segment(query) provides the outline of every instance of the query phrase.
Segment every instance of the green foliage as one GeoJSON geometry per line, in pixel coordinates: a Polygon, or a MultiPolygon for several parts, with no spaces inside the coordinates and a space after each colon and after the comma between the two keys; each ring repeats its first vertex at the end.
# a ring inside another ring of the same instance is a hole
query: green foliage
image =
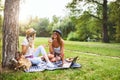
{"type": "Polygon", "coordinates": [[[55,29],[59,29],[63,32],[63,36],[61,37],[66,38],[67,38],[68,34],[72,31],[75,31],[75,26],[69,17],[65,17],[61,19],[58,17],[54,15],[52,21],[51,22],[46,18],[37,18],[39,17],[32,18],[32,16],[26,24],[21,23],[20,26],[20,33],[19,31],[20,35],[25,36],[25,33],[26,29],[30,28],[30,27],[34,28],[37,32],[36,34],[39,38],[39,36],[44,37],[49,37],[53,30],[55,29]]]}
{"type": "Polygon", "coordinates": [[[75,26],[69,17],[65,17],[61,19],[60,19],[56,17],[55,18],[54,20],[54,17],[52,23],[51,21],[49,28],[48,26],[50,33],[51,32],[55,29],[60,29],[61,30],[63,34],[62,37],[66,39],[68,35],[71,31],[75,31],[75,26]],[[56,22],[55,20],[56,19],[56,22]],[[50,30],[51,30],[52,31],[50,31],[50,30]]]}
{"type": "Polygon", "coordinates": [[[120,23],[117,27],[116,25],[116,42],[119,42],[120,44],[120,23]]]}
{"type": "Polygon", "coordinates": [[[1,13],[3,10],[3,8],[2,1],[0,0],[0,64],[1,66],[2,57],[1,59],[2,55],[2,28],[3,22],[3,18],[1,14],[1,13]]]}
{"type": "Polygon", "coordinates": [[[25,35],[25,33],[26,29],[31,28],[31,27],[35,29],[37,33],[36,32],[36,36],[42,36],[46,37],[50,36],[48,29],[47,29],[49,24],[49,20],[46,18],[39,18],[37,17],[33,18],[31,17],[28,22],[29,23],[24,24],[20,24],[20,35],[25,35]]]}
{"type": "Polygon", "coordinates": [[[51,24],[50,22],[48,28],[47,29],[51,34],[52,32],[52,31],[58,27],[58,23],[60,22],[60,18],[55,15],[53,15],[52,20],[51,24]]]}
{"type": "MultiPolygon", "coordinates": [[[[93,36],[96,36],[98,40],[99,39],[103,39],[103,42],[109,42],[108,34],[108,30],[104,28],[108,27],[107,14],[107,4],[108,0],[100,0],[102,1],[98,0],[83,0],[85,1],[81,0],[73,0],[69,3],[68,3],[67,7],[70,11],[70,15],[73,17],[77,18],[78,19],[74,21],[78,21],[76,22],[80,24],[75,25],[78,27],[76,28],[80,27],[80,25],[83,27],[85,27],[81,29],[86,29],[86,31],[84,30],[80,30],[81,28],[78,28],[80,29],[76,31],[81,34],[83,34],[78,37],[82,38],[79,40],[85,41],[88,36],[93,35],[94,32],[94,29],[92,33],[91,34],[91,30],[90,32],[88,28],[89,18],[93,19],[91,18],[97,19],[98,24],[100,24],[99,27],[100,25],[99,29],[100,27],[99,31],[100,31],[97,35],[97,36],[95,35],[93,36]],[[84,15],[83,19],[82,17],[80,21],[78,18],[82,16],[84,15]],[[101,36],[102,38],[99,37],[101,36]],[[102,33],[102,37],[101,35],[102,33]],[[83,8],[84,7],[86,8],[83,8]],[[84,21],[81,21],[82,20],[84,21]],[[84,23],[81,23],[82,22],[84,23]]],[[[91,23],[94,24],[95,24],[95,22],[91,23]]]]}
{"type": "MultiPolygon", "coordinates": [[[[85,11],[86,10],[80,11],[82,12],[77,11],[79,9],[82,9],[80,8],[81,4],[80,6],[81,1],[76,0],[72,0],[71,4],[69,3],[67,7],[71,9],[70,10],[78,9],[76,10],[78,13],[79,13],[79,16],[75,14],[74,16],[72,15],[71,14],[73,22],[75,23],[76,29],[76,33],[80,35],[77,36],[79,36],[79,40],[82,41],[86,41],[88,37],[93,39],[100,40],[101,38],[101,31],[102,27],[100,26],[102,26],[101,21],[98,20],[101,18],[101,6],[98,5],[96,8],[96,5],[94,3],[88,7],[89,8],[85,11]],[[93,8],[96,12],[97,13],[93,13],[93,8]],[[96,15],[92,15],[92,13],[94,14],[98,14],[96,15]],[[76,7],[73,7],[74,6],[76,7]]],[[[84,3],[84,7],[86,5],[87,7],[88,5],[84,3]]],[[[89,3],[91,4],[89,0],[88,3],[89,3]]],[[[86,1],[87,3],[87,0],[86,1]]]]}
{"type": "Polygon", "coordinates": [[[3,20],[3,16],[1,15],[3,11],[3,7],[2,0],[0,0],[0,41],[1,43],[2,35],[2,30],[3,20]]]}
{"type": "Polygon", "coordinates": [[[84,12],[83,15],[82,15],[78,18],[74,18],[74,20],[73,20],[76,25],[76,32],[78,35],[79,40],[81,41],[85,41],[89,38],[88,37],[92,39],[96,39],[97,41],[101,39],[101,23],[96,19],[90,17],[92,16],[88,16],[90,15],[86,12],[84,12]]]}
{"type": "Polygon", "coordinates": [[[63,33],[63,38],[67,38],[68,34],[73,31],[75,31],[75,26],[71,20],[70,18],[66,17],[64,18],[63,18],[62,22],[61,20],[59,27],[58,25],[59,30],[60,28],[63,33]]]}
{"type": "MultiPolygon", "coordinates": [[[[110,23],[115,25],[111,26],[117,31],[114,31],[115,36],[114,34],[113,36],[115,37],[116,41],[116,42],[120,42],[120,18],[119,20],[120,16],[120,12],[119,14],[120,8],[119,9],[120,3],[120,1],[118,0],[114,1],[116,2],[111,2],[109,6],[110,10],[109,9],[110,13],[109,11],[109,18],[110,16],[109,21],[112,22],[110,23]]],[[[112,33],[112,30],[111,31],[112,33]]]]}
{"type": "Polygon", "coordinates": [[[74,32],[70,32],[67,38],[67,40],[74,41],[79,41],[79,39],[78,34],[74,32]]]}
{"type": "MultiPolygon", "coordinates": [[[[51,21],[51,22],[46,18],[39,18],[37,17],[33,18],[31,17],[28,22],[28,23],[20,25],[23,27],[20,27],[20,35],[25,35],[25,30],[29,28],[29,27],[33,27],[37,32],[37,36],[46,36],[46,37],[50,36],[53,30],[55,29],[59,29],[63,32],[63,36],[61,36],[65,39],[72,40],[76,40],[85,41],[89,38],[88,37],[91,39],[95,39],[97,41],[101,41],[101,40],[103,36],[103,30],[102,26],[103,26],[102,22],[103,12],[102,14],[103,10],[102,1],[98,0],[94,1],[95,0],[84,0],[86,1],[82,3],[84,4],[81,4],[81,0],[72,0],[72,2],[68,3],[67,8],[69,8],[71,10],[70,15],[63,18],[57,17],[55,14],[53,17],[51,21]],[[74,35],[74,37],[72,37],[73,33],[71,32],[75,32],[74,35]],[[76,33],[77,35],[77,40],[75,37],[76,33]],[[83,9],[83,7],[86,7],[86,9],[83,9]],[[67,35],[70,34],[69,36],[67,35]],[[71,39],[74,38],[76,39],[71,39]]],[[[107,22],[108,26],[108,31],[110,40],[113,41],[119,42],[120,40],[120,35],[119,12],[120,11],[118,7],[119,7],[119,0],[118,1],[110,3],[108,8],[109,12],[108,14],[109,16],[109,22],[107,22]],[[114,14],[115,12],[115,16],[114,14]]]]}
{"type": "Polygon", "coordinates": [[[3,11],[3,7],[4,9],[2,2],[2,0],[0,0],[0,64],[1,66],[2,57],[1,59],[2,55],[2,30],[3,20],[3,16],[1,15],[3,11]]]}
{"type": "Polygon", "coordinates": [[[47,28],[49,25],[49,20],[46,18],[41,18],[38,24],[38,28],[36,25],[35,28],[36,29],[38,33],[37,36],[39,36],[39,35],[43,37],[47,37],[50,36],[49,31],[48,33],[47,28]]]}
{"type": "Polygon", "coordinates": [[[0,0],[0,15],[1,13],[2,12],[4,7],[3,6],[3,0],[0,0]]]}

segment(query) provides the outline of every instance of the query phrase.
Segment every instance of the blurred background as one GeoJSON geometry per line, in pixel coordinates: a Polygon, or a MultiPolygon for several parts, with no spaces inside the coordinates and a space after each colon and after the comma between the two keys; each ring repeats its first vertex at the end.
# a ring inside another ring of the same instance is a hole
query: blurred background
{"type": "MultiPolygon", "coordinates": [[[[65,40],[80,41],[92,41],[115,42],[120,42],[120,12],[119,14],[120,8],[120,0],[51,0],[53,1],[47,0],[21,0],[20,4],[19,23],[19,35],[21,36],[25,36],[25,30],[31,27],[33,27],[37,32],[37,37],[49,37],[54,29],[60,29],[63,33],[63,35],[62,35],[65,40]],[[105,5],[104,1],[107,1],[106,6],[106,7],[102,5],[105,5]],[[107,41],[104,40],[106,39],[107,41]],[[105,27],[104,25],[105,23],[105,27]]],[[[0,27],[1,29],[3,18],[4,0],[0,0],[0,27]]],[[[1,30],[0,28],[0,34],[1,32],[2,28],[1,30]]],[[[1,35],[0,37],[1,39],[1,35]]]]}

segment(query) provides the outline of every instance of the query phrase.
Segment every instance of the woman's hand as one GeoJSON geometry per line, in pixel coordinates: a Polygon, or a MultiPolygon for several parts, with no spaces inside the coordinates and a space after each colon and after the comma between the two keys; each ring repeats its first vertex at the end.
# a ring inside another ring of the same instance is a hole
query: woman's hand
{"type": "Polygon", "coordinates": [[[52,43],[54,41],[50,38],[48,41],[48,43],[52,43]]]}
{"type": "Polygon", "coordinates": [[[28,40],[29,42],[29,47],[34,48],[34,40],[31,36],[28,40]]]}

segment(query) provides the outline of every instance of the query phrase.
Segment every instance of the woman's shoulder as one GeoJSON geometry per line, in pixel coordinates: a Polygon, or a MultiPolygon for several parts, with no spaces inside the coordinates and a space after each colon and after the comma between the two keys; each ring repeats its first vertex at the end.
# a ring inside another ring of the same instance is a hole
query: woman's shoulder
{"type": "Polygon", "coordinates": [[[28,43],[28,41],[25,37],[22,42],[22,45],[27,45],[28,43]]]}
{"type": "Polygon", "coordinates": [[[25,38],[24,37],[23,42],[27,42],[29,41],[25,38]]]}
{"type": "Polygon", "coordinates": [[[64,44],[64,40],[62,39],[61,38],[62,44],[64,44]]]}
{"type": "Polygon", "coordinates": [[[62,42],[64,42],[64,39],[61,39],[62,42]]]}

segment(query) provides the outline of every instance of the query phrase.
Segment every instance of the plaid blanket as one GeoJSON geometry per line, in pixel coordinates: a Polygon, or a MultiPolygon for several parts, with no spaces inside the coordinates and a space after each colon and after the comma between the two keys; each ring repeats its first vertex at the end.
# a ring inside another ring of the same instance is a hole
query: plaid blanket
{"type": "Polygon", "coordinates": [[[63,66],[59,66],[62,64],[62,61],[60,61],[53,63],[54,65],[54,67],[48,67],[46,63],[46,62],[43,61],[37,65],[33,66],[31,66],[29,70],[25,70],[25,72],[35,72],[47,70],[52,70],[61,69],[74,68],[80,68],[82,66],[78,63],[74,62],[67,62],[66,60],[63,66]]]}

